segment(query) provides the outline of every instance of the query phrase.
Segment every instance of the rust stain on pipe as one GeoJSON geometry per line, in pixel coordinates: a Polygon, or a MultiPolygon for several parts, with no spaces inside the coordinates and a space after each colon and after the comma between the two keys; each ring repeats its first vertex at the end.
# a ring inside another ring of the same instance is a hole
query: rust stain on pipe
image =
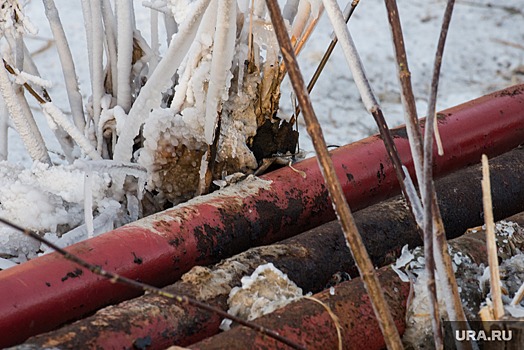
{"type": "MultiPolygon", "coordinates": [[[[233,191],[202,197],[185,205],[159,213],[70,247],[70,251],[93,263],[126,276],[159,286],[171,283],[196,264],[209,264],[253,246],[271,243],[292,236],[333,219],[334,215],[316,159],[308,159],[294,166],[307,174],[305,179],[290,168],[284,168],[262,177],[265,185],[239,193],[233,191]],[[137,265],[137,257],[143,262],[137,265]]],[[[0,334],[11,335],[0,339],[0,346],[14,345],[31,336],[54,328],[65,322],[81,317],[99,308],[138,295],[136,291],[123,286],[113,284],[89,273],[78,273],[76,278],[61,279],[76,271],[77,267],[53,253],[0,272],[0,334]]],[[[523,85],[518,85],[441,112],[440,125],[446,156],[436,158],[435,174],[440,176],[464,166],[478,162],[482,153],[492,156],[512,149],[524,140],[523,85]]],[[[332,158],[352,210],[360,209],[398,193],[398,184],[383,144],[377,135],[332,151],[332,158]]],[[[395,141],[403,163],[412,168],[408,143],[401,128],[397,128],[395,141]]]]}
{"type": "MultiPolygon", "coordinates": [[[[334,295],[330,295],[329,289],[313,296],[327,305],[338,316],[342,330],[342,339],[345,349],[381,349],[386,347],[366,291],[359,278],[336,286],[334,295]]],[[[268,315],[257,318],[256,323],[273,330],[289,339],[310,349],[336,349],[338,345],[338,339],[334,321],[324,307],[313,301],[304,298],[268,315]]],[[[287,346],[257,332],[245,327],[235,327],[229,331],[222,333],[192,345],[188,348],[195,349],[289,349],[287,346]]],[[[409,283],[402,282],[391,268],[383,268],[378,271],[378,275],[397,327],[402,334],[405,328],[406,301],[409,293],[409,283]]]]}

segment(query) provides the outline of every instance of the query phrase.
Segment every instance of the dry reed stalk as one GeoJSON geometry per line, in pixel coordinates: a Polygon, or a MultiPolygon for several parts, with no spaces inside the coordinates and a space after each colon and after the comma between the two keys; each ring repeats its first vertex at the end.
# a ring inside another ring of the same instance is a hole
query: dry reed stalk
{"type": "Polygon", "coordinates": [[[388,349],[403,349],[399,334],[388,306],[373,266],[361,238],[343,192],[327,148],[320,125],[313,109],[306,86],[298,65],[297,61],[277,0],[266,0],[270,15],[291,82],[305,119],[308,133],[311,137],[332,202],[344,232],[347,243],[351,250],[363,281],[370,298],[388,349]]]}

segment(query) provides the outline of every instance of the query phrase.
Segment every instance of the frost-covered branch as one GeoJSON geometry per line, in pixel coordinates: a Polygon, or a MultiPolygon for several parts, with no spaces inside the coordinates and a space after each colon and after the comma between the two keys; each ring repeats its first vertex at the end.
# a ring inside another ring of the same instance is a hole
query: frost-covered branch
{"type": "Polygon", "coordinates": [[[34,130],[31,125],[32,116],[26,115],[21,107],[22,103],[19,96],[15,93],[14,88],[8,76],[7,70],[0,67],[0,92],[9,111],[12,120],[31,158],[41,162],[50,164],[50,159],[43,139],[38,129],[34,130]]]}
{"type": "Polygon", "coordinates": [[[227,99],[228,90],[224,87],[228,85],[227,79],[231,79],[230,72],[234,51],[236,32],[236,0],[224,0],[218,2],[218,11],[213,49],[213,53],[208,91],[206,99],[205,134],[205,139],[208,145],[212,145],[215,132],[220,105],[221,101],[227,99]]]}
{"type": "MultiPolygon", "coordinates": [[[[101,100],[104,94],[103,58],[103,50],[104,34],[102,23],[102,14],[101,3],[97,1],[91,2],[91,15],[92,31],[91,36],[92,54],[91,58],[92,72],[91,76],[92,94],[94,128],[97,130],[99,120],[101,112],[101,100]]],[[[97,135],[97,139],[102,136],[101,135],[97,135]]],[[[98,153],[103,150],[98,149],[98,153]]]]}
{"type": "Polygon", "coordinates": [[[74,124],[78,129],[83,131],[85,127],[85,118],[83,110],[83,104],[82,97],[80,93],[76,74],[76,70],[67,40],[54,0],[43,0],[46,15],[50,24],[60,60],[66,87],[66,92],[68,97],[74,124]]]}
{"type": "Polygon", "coordinates": [[[67,132],[90,158],[97,160],[102,158],[101,157],[82,132],[77,129],[69,119],[65,116],[61,110],[56,107],[53,103],[46,103],[42,105],[44,113],[48,119],[53,121],[67,132]]]}
{"type": "Polygon", "coordinates": [[[116,0],[117,35],[117,79],[118,83],[117,94],[117,104],[127,112],[131,106],[131,73],[133,46],[133,29],[134,31],[133,9],[132,2],[128,0],[116,0]]]}
{"type": "Polygon", "coordinates": [[[111,4],[110,0],[103,0],[102,5],[103,20],[105,32],[107,53],[109,69],[108,72],[111,85],[111,91],[114,97],[118,92],[117,63],[116,24],[115,16],[112,11],[111,4]]]}

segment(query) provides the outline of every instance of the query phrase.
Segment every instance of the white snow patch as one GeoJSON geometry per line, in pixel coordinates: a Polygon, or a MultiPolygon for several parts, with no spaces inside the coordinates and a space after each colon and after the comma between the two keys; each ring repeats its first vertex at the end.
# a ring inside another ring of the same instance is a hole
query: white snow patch
{"type": "MultiPolygon", "coordinates": [[[[248,320],[252,320],[263,315],[270,313],[302,297],[303,295],[302,290],[281,271],[271,263],[261,265],[249,276],[244,276],[241,280],[242,286],[233,288],[229,295],[228,302],[229,308],[228,313],[248,320]]],[[[223,330],[227,330],[230,324],[227,320],[220,325],[223,330]]]]}

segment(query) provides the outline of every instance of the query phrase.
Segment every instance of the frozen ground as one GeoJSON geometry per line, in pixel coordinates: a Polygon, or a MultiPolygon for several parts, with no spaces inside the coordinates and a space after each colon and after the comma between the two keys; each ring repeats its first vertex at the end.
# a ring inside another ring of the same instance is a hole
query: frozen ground
{"type": "MultiPolygon", "coordinates": [[[[472,1],[457,1],[444,56],[438,105],[438,109],[443,109],[524,80],[524,32],[521,2],[517,0],[508,0],[491,3],[485,0],[472,1]]],[[[83,222],[82,174],[65,178],[59,175],[46,174],[44,169],[31,170],[30,160],[16,133],[10,130],[8,163],[0,163],[0,214],[29,227],[34,225],[43,232],[75,226],[83,222]],[[55,179],[50,184],[43,180],[34,186],[38,173],[42,179],[55,179]],[[5,206],[7,201],[12,201],[11,210],[5,206]],[[17,184],[32,185],[21,189],[17,184]]],[[[401,124],[403,117],[392,47],[384,3],[380,1],[362,0],[350,23],[350,29],[374,89],[381,102],[390,126],[401,124]]],[[[341,50],[337,48],[312,94],[313,103],[329,145],[342,145],[355,141],[375,132],[374,122],[362,106],[341,50]]],[[[419,114],[424,116],[434,52],[445,0],[399,0],[398,4],[403,27],[419,114]]],[[[26,12],[33,24],[39,29],[39,34],[27,41],[42,77],[54,83],[49,92],[56,105],[66,112],[68,105],[61,70],[49,27],[40,1],[28,1],[26,12]]],[[[55,0],[72,50],[84,103],[91,92],[81,7],[79,1],[55,0]]],[[[325,15],[300,56],[301,67],[307,81],[312,74],[330,40],[331,28],[325,15]]],[[[39,247],[13,234],[4,235],[0,229],[0,256],[15,255],[11,261],[19,262],[36,254],[39,247]]],[[[94,206],[109,213],[119,204],[102,198],[107,188],[107,179],[102,176],[95,178],[94,182],[100,192],[94,197],[94,206]]],[[[137,25],[145,38],[149,41],[149,9],[136,10],[137,25]]],[[[283,86],[281,104],[283,115],[291,112],[290,88],[286,79],[283,86]]],[[[301,122],[300,146],[310,152],[312,147],[301,122]]],[[[45,130],[45,121],[36,104],[30,100],[39,124],[45,130]]],[[[45,137],[50,150],[59,148],[48,130],[45,137]]],[[[141,8],[141,1],[134,1],[135,8],[141,8]]],[[[165,50],[165,38],[161,38],[161,42],[165,50]]]]}

